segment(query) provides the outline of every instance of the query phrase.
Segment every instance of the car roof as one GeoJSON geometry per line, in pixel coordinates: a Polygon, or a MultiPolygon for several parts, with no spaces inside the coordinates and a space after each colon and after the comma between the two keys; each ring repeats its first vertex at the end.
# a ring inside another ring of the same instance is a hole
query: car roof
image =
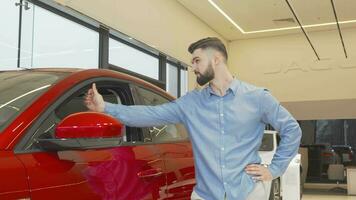
{"type": "Polygon", "coordinates": [[[94,73],[98,75],[96,76],[104,75],[102,76],[107,75],[118,78],[122,78],[124,80],[132,81],[132,82],[140,84],[145,86],[160,93],[160,94],[165,96],[169,98],[169,99],[174,101],[175,97],[169,94],[169,93],[155,85],[139,78],[133,76],[125,73],[112,70],[104,69],[96,69],[98,68],[92,69],[75,68],[61,67],[46,67],[44,68],[33,68],[29,69],[25,68],[20,68],[12,70],[0,71],[1,72],[14,72],[18,71],[39,72],[53,72],[68,73],[68,76],[77,76],[79,77],[86,73],[86,75],[91,74],[92,77],[94,73]],[[102,72],[105,71],[105,73],[102,72]]]}

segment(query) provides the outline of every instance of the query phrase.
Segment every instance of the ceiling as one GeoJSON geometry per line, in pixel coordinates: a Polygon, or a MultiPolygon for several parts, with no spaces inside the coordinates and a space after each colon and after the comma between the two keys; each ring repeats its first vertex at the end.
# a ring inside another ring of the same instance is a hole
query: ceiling
{"type": "MultiPolygon", "coordinates": [[[[199,18],[215,31],[220,34],[226,39],[230,41],[242,39],[264,37],[290,34],[301,33],[302,31],[292,11],[293,10],[299,21],[304,28],[306,33],[314,31],[329,30],[337,29],[337,26],[331,0],[248,0],[176,0],[192,13],[199,18]]],[[[333,0],[335,10],[340,26],[340,30],[356,27],[356,0],[333,0]]]]}

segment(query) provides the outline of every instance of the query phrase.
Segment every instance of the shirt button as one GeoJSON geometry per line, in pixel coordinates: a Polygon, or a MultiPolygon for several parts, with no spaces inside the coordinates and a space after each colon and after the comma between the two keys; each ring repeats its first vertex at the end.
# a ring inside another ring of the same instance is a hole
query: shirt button
{"type": "Polygon", "coordinates": [[[225,115],[221,113],[220,116],[223,117],[225,115]]]}
{"type": "Polygon", "coordinates": [[[226,185],[228,183],[225,182],[222,184],[226,185]]]}
{"type": "Polygon", "coordinates": [[[221,150],[224,151],[224,147],[222,147],[221,150]]]}
{"type": "Polygon", "coordinates": [[[224,134],[224,130],[222,130],[222,134],[224,134]]]}
{"type": "Polygon", "coordinates": [[[222,165],[222,168],[225,168],[225,165],[222,165]]]}

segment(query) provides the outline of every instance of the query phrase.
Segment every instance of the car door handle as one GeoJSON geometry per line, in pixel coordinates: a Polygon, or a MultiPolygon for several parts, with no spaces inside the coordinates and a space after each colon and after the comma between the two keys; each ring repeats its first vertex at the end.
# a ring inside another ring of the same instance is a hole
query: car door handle
{"type": "Polygon", "coordinates": [[[153,168],[155,169],[152,169],[141,171],[137,173],[138,177],[143,178],[148,178],[160,176],[163,174],[162,169],[158,168],[153,168]]]}

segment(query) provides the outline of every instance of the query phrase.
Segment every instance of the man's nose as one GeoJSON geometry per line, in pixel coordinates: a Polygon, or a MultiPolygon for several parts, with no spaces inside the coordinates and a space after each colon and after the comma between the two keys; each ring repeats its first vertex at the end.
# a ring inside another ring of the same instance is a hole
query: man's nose
{"type": "Polygon", "coordinates": [[[193,64],[190,66],[194,72],[197,71],[197,68],[195,64],[193,64]]]}

